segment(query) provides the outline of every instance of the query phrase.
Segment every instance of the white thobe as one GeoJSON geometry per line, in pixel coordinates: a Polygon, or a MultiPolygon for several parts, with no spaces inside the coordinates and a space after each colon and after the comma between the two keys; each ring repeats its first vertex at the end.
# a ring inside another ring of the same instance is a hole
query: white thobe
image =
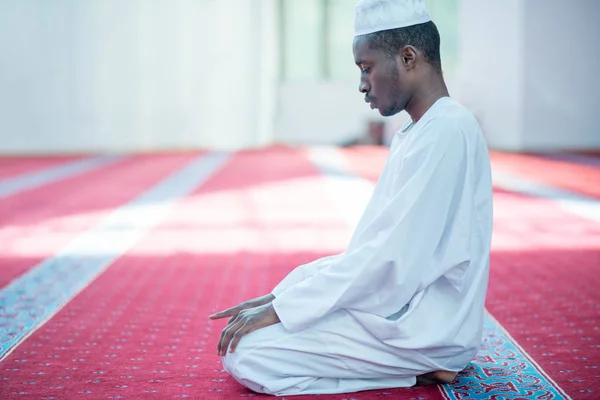
{"type": "Polygon", "coordinates": [[[489,154],[481,129],[471,113],[451,98],[440,98],[415,124],[411,120],[395,135],[386,164],[365,210],[344,253],[324,258],[296,268],[274,290],[273,306],[282,323],[251,333],[242,339],[236,352],[224,357],[224,366],[237,380],[255,391],[279,395],[352,392],[362,390],[414,386],[418,375],[437,370],[460,371],[474,358],[481,344],[492,227],[492,189],[489,154]]]}

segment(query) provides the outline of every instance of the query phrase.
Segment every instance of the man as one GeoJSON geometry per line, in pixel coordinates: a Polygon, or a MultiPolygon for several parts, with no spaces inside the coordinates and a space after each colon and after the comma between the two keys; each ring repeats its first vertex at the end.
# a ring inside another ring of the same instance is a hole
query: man
{"type": "Polygon", "coordinates": [[[278,395],[339,393],[450,382],[473,358],[480,348],[488,277],[492,219],[492,193],[489,155],[481,130],[473,116],[449,96],[441,71],[438,31],[421,0],[363,0],[356,5],[354,56],[361,73],[360,88],[366,100],[385,117],[406,110],[412,119],[394,136],[387,162],[369,203],[344,253],[321,259],[294,269],[270,294],[213,315],[213,319],[231,317],[221,335],[218,347],[225,368],[241,383],[254,391],[278,395]]]}

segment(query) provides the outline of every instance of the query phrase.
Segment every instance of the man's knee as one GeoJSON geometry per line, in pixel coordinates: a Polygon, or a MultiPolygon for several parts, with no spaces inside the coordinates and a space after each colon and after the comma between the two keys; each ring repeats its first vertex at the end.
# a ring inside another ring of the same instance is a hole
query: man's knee
{"type": "Polygon", "coordinates": [[[281,326],[271,326],[250,333],[242,338],[237,345],[236,350],[232,353],[228,350],[226,355],[223,359],[223,364],[225,368],[230,374],[243,376],[250,375],[257,370],[256,373],[266,371],[271,363],[266,359],[273,358],[278,349],[271,345],[286,334],[281,326]]]}
{"type": "Polygon", "coordinates": [[[252,332],[241,339],[235,351],[226,355],[222,360],[225,370],[231,374],[238,382],[256,392],[270,394],[299,391],[299,387],[303,385],[308,378],[301,378],[311,374],[299,363],[290,363],[290,357],[294,357],[303,351],[305,364],[310,362],[310,347],[314,347],[314,341],[309,338],[304,340],[297,335],[293,337],[279,324],[252,332]]]}
{"type": "Polygon", "coordinates": [[[260,361],[256,359],[256,355],[253,355],[251,350],[246,349],[242,347],[238,347],[234,353],[228,353],[222,360],[224,369],[238,382],[248,388],[256,392],[263,393],[269,393],[267,386],[268,381],[273,378],[268,376],[266,365],[261,365],[260,361]]]}

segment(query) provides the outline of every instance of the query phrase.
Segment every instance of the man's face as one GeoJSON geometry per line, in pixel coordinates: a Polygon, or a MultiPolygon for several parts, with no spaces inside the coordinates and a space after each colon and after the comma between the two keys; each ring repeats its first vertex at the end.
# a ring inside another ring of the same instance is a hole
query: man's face
{"type": "Polygon", "coordinates": [[[364,36],[359,36],[354,39],[353,49],[355,61],[361,72],[359,91],[365,94],[365,100],[371,104],[371,108],[377,108],[382,116],[391,116],[405,109],[409,97],[408,92],[408,84],[405,71],[401,68],[398,68],[397,57],[393,59],[380,50],[371,49],[369,38],[364,36]]]}

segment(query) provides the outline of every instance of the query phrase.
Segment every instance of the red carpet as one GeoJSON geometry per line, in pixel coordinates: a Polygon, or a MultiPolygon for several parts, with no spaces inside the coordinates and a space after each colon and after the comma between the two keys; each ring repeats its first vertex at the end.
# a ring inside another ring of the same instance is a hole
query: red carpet
{"type": "MultiPolygon", "coordinates": [[[[162,223],[148,232],[140,242],[0,363],[0,399],[149,398],[231,399],[253,396],[223,372],[215,349],[222,322],[210,322],[206,317],[214,311],[267,292],[294,266],[343,249],[349,236],[348,227],[326,199],[324,178],[299,150],[275,149],[236,154],[231,162],[198,189],[177,203],[162,223]]],[[[496,222],[488,310],[571,398],[598,399],[600,371],[600,277],[600,226],[587,220],[572,216],[549,201],[496,191],[496,222]]],[[[4,285],[101,219],[104,215],[183,166],[192,155],[140,157],[6,199],[0,209],[0,252],[0,282],[4,285]]],[[[375,180],[387,154],[384,149],[367,147],[344,150],[349,171],[375,180]]],[[[451,395],[434,387],[329,396],[306,396],[317,399],[441,399],[451,395]]],[[[585,187],[588,194],[600,189],[580,175],[578,184],[573,176],[569,187],[585,187]]],[[[508,387],[494,389],[507,394],[496,398],[515,398],[508,387]]],[[[455,387],[452,392],[457,397],[462,389],[455,387]]]]}
{"type": "Polygon", "coordinates": [[[168,156],[142,156],[134,157],[89,173],[43,186],[0,200],[0,288],[62,247],[79,234],[88,229],[116,207],[132,198],[148,187],[182,166],[191,159],[192,155],[172,155],[168,156]]]}
{"type": "Polygon", "coordinates": [[[48,168],[60,165],[77,160],[82,159],[82,156],[60,156],[38,157],[34,157],[16,156],[14,157],[0,156],[0,180],[5,179],[13,178],[20,175],[39,171],[48,168]]]}
{"type": "Polygon", "coordinates": [[[492,161],[495,166],[505,171],[523,175],[549,185],[595,198],[600,199],[600,169],[589,166],[547,159],[540,157],[528,155],[510,154],[496,152],[492,152],[492,161]]]}

